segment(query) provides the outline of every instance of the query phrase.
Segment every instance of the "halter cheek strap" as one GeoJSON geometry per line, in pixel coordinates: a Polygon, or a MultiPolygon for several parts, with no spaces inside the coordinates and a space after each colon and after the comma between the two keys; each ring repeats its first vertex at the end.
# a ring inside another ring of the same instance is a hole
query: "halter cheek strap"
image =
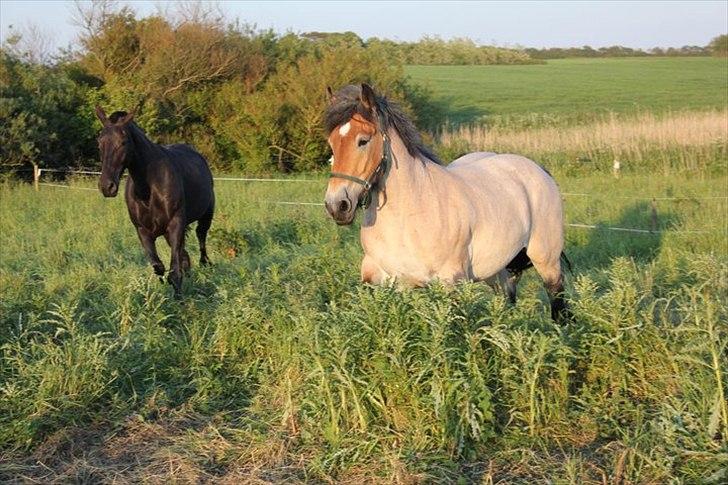
{"type": "Polygon", "coordinates": [[[371,195],[372,191],[381,180],[380,174],[382,177],[387,174],[391,165],[392,158],[391,143],[386,133],[383,133],[383,152],[382,157],[379,163],[372,173],[368,178],[363,179],[347,174],[335,172],[330,173],[330,178],[339,178],[351,181],[361,185],[365,188],[357,204],[364,209],[368,208],[371,202],[371,195]]]}

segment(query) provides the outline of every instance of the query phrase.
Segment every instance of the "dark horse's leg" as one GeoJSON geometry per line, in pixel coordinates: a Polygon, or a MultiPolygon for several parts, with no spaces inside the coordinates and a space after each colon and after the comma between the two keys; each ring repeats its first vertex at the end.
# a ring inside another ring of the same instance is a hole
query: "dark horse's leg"
{"type": "Polygon", "coordinates": [[[214,202],[208,210],[199,220],[196,229],[196,234],[199,242],[200,252],[200,265],[208,265],[211,263],[208,257],[206,249],[206,241],[207,233],[211,225],[214,209],[214,202]]]}
{"type": "MultiPolygon", "coordinates": [[[[181,252],[181,268],[184,275],[188,275],[191,267],[191,262],[190,257],[188,253],[184,247],[182,247],[181,252]]],[[[168,234],[165,234],[165,238],[168,244],[172,247],[172,243],[170,241],[168,234]]]]}
{"type": "Polygon", "coordinates": [[[165,236],[171,248],[171,254],[170,271],[168,281],[173,285],[176,297],[180,297],[181,293],[184,261],[185,248],[184,250],[185,228],[184,215],[177,214],[172,218],[167,227],[167,231],[165,236]]]}
{"type": "Polygon", "coordinates": [[[148,258],[156,274],[160,277],[164,275],[165,270],[164,266],[157,253],[155,242],[155,238],[145,229],[141,227],[137,227],[138,236],[148,258]]]}

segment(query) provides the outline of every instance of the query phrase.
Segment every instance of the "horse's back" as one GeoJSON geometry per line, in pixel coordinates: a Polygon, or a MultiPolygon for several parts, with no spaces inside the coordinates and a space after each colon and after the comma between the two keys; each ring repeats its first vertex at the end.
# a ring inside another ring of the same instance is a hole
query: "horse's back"
{"type": "Polygon", "coordinates": [[[544,196],[559,198],[558,188],[554,180],[546,170],[534,161],[520,155],[508,154],[496,154],[489,152],[477,152],[460,157],[448,166],[448,171],[457,176],[466,184],[478,190],[483,189],[491,189],[501,192],[500,196],[512,195],[516,197],[524,191],[532,198],[536,197],[540,199],[544,196]]]}
{"type": "Polygon", "coordinates": [[[460,166],[463,166],[472,163],[478,162],[486,158],[498,155],[494,152],[473,152],[461,156],[453,160],[448,166],[449,169],[460,166]]]}
{"type": "Polygon", "coordinates": [[[520,241],[520,247],[514,246],[514,252],[531,245],[535,239],[539,245],[555,248],[557,256],[563,247],[563,212],[561,196],[556,182],[546,170],[535,162],[523,156],[510,154],[501,154],[485,156],[476,153],[467,158],[462,157],[457,164],[448,166],[448,171],[459,179],[462,187],[474,201],[488,201],[487,208],[481,209],[475,203],[474,212],[479,217],[474,227],[475,238],[484,237],[479,253],[485,252],[494,244],[490,235],[494,231],[501,235],[501,240],[520,241]]]}
{"type": "Polygon", "coordinates": [[[188,222],[196,221],[213,208],[214,204],[213,179],[209,166],[205,158],[191,146],[184,144],[164,145],[169,160],[181,179],[184,189],[188,222]]]}

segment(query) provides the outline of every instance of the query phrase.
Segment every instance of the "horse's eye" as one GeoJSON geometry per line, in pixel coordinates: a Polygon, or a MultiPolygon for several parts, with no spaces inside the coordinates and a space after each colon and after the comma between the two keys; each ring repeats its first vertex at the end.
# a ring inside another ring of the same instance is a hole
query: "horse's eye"
{"type": "Polygon", "coordinates": [[[366,145],[370,140],[365,138],[362,138],[358,140],[358,147],[362,147],[366,145]]]}

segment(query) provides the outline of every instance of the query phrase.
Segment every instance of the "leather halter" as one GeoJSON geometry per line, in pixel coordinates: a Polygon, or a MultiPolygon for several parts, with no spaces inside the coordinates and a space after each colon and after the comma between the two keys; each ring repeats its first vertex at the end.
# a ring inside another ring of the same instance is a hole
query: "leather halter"
{"type": "Polygon", "coordinates": [[[377,186],[382,179],[388,172],[391,165],[393,155],[391,149],[391,143],[389,138],[386,133],[382,132],[383,142],[383,152],[381,160],[370,176],[365,179],[363,179],[347,174],[335,172],[331,172],[329,178],[340,178],[354,182],[363,186],[364,190],[358,201],[357,206],[366,209],[371,202],[371,196],[372,190],[377,188],[377,186]]]}

